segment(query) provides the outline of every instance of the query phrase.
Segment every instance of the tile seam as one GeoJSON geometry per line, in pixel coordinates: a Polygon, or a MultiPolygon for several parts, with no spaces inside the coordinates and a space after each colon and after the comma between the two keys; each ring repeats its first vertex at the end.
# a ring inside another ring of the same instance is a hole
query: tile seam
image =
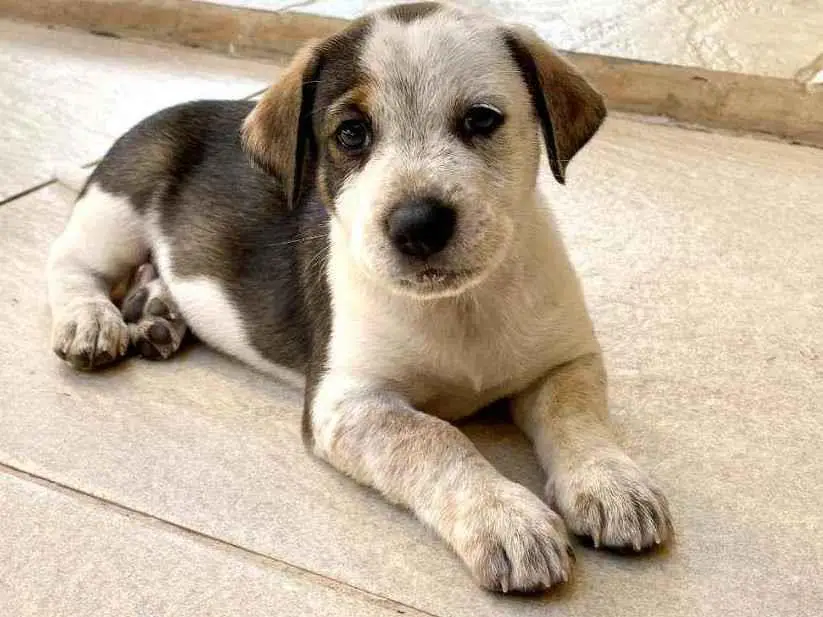
{"type": "Polygon", "coordinates": [[[0,462],[0,473],[12,477],[35,484],[82,502],[90,502],[128,518],[140,520],[144,524],[174,532],[213,548],[218,548],[271,566],[275,566],[282,571],[308,582],[317,584],[339,593],[347,594],[384,609],[402,613],[415,617],[444,617],[439,615],[380,594],[375,593],[333,577],[328,576],[279,558],[161,517],[53,479],[6,462],[0,462]]]}

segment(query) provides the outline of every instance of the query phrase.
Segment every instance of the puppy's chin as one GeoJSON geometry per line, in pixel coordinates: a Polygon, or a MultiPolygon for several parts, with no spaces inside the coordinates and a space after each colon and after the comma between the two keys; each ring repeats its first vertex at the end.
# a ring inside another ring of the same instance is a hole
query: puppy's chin
{"type": "Polygon", "coordinates": [[[502,263],[510,247],[509,237],[498,244],[495,251],[480,262],[468,260],[464,262],[440,264],[421,264],[413,268],[407,264],[386,267],[386,264],[361,264],[369,278],[392,293],[424,300],[457,297],[481,285],[502,263]]]}

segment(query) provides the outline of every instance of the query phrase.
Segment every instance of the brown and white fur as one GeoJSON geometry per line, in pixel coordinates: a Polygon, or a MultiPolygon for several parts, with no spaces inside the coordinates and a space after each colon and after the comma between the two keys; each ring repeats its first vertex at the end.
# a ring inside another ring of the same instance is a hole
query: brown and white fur
{"type": "Polygon", "coordinates": [[[305,378],[305,434],[315,453],[346,474],[411,510],[450,544],[483,587],[505,591],[541,590],[568,579],[572,559],[566,530],[593,538],[595,546],[642,550],[669,540],[672,532],[667,502],[658,487],[617,445],[607,425],[606,381],[600,352],[577,279],[536,181],[542,138],[556,178],[562,183],[568,161],[593,135],[606,115],[601,96],[567,63],[529,31],[436,3],[389,8],[358,20],[336,36],[307,45],[257,105],[240,101],[197,102],[165,110],[140,123],[114,145],[81,192],[68,225],[50,252],[49,279],[54,351],[77,368],[95,368],[122,358],[130,346],[146,355],[166,358],[177,349],[186,325],[203,341],[259,369],[286,378],[305,378]],[[514,420],[528,435],[547,474],[546,502],[502,476],[451,423],[503,398],[511,400],[514,420]],[[423,207],[427,233],[442,236],[444,247],[403,249],[392,227],[396,212],[423,207]],[[131,293],[119,308],[112,300],[112,290],[141,267],[131,293]],[[450,223],[431,223],[432,207],[450,223]]]}

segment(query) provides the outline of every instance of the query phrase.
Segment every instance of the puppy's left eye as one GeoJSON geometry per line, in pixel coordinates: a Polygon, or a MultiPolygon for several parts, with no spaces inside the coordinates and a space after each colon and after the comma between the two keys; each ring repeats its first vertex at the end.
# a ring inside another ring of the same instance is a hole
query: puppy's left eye
{"type": "Polygon", "coordinates": [[[365,121],[357,119],[343,121],[338,128],[336,134],[336,138],[339,145],[345,150],[354,153],[364,150],[370,143],[371,139],[371,135],[369,127],[365,121]]]}
{"type": "Polygon", "coordinates": [[[470,108],[464,116],[462,122],[462,131],[467,137],[478,136],[487,136],[491,134],[503,124],[504,118],[503,113],[491,105],[483,104],[479,104],[470,108]]]}

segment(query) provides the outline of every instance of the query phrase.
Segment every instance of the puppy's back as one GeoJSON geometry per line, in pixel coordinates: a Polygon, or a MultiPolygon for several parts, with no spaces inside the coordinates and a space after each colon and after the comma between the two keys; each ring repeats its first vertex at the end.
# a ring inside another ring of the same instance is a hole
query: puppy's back
{"type": "MultiPolygon", "coordinates": [[[[108,192],[128,196],[136,208],[144,210],[161,187],[173,188],[202,166],[206,166],[212,175],[217,175],[221,168],[232,175],[243,171],[238,164],[248,163],[240,148],[239,134],[241,122],[255,105],[250,101],[204,100],[185,103],[161,110],[138,123],[115,142],[89,179],[88,184],[95,183],[108,192]]],[[[219,182],[210,182],[212,189],[219,182]]]]}

